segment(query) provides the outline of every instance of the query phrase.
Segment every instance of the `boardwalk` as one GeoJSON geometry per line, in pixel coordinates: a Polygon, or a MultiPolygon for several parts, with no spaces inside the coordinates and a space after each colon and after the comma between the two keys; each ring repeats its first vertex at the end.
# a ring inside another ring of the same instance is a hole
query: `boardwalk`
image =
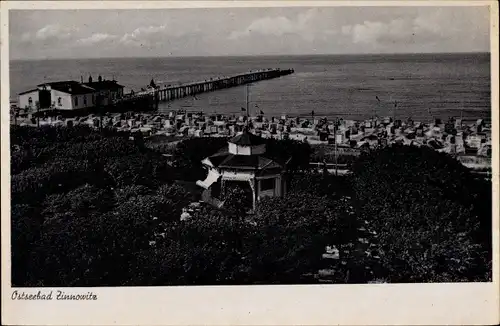
{"type": "Polygon", "coordinates": [[[137,100],[138,98],[149,97],[153,97],[156,103],[170,101],[189,96],[194,96],[201,93],[214,91],[222,89],[229,88],[269,79],[277,78],[294,73],[293,69],[269,69],[265,70],[252,71],[234,76],[220,77],[202,81],[172,86],[170,85],[162,85],[150,88],[140,92],[127,94],[122,98],[115,101],[115,103],[137,100]]]}

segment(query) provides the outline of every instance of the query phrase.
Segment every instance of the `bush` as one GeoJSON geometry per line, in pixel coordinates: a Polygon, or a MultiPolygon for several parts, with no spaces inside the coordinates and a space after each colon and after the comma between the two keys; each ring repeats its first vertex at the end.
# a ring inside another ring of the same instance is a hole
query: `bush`
{"type": "Polygon", "coordinates": [[[378,249],[381,254],[381,262],[386,274],[380,276],[394,282],[431,282],[472,281],[484,278],[489,273],[481,266],[487,266],[491,258],[488,247],[488,240],[478,238],[482,218],[476,214],[480,194],[474,192],[475,182],[466,168],[449,156],[426,148],[418,148],[411,146],[394,146],[363,156],[354,168],[354,189],[357,201],[358,214],[369,223],[369,228],[376,233],[372,240],[377,243],[378,249]]]}
{"type": "Polygon", "coordinates": [[[168,223],[178,223],[182,207],[189,202],[189,198],[179,186],[165,184],[173,182],[176,174],[160,154],[145,149],[119,134],[108,131],[98,132],[85,128],[44,128],[36,129],[18,127],[12,129],[13,152],[11,184],[12,204],[12,281],[19,286],[76,286],[117,285],[133,283],[138,266],[129,266],[137,255],[150,248],[150,243],[168,223]]]}

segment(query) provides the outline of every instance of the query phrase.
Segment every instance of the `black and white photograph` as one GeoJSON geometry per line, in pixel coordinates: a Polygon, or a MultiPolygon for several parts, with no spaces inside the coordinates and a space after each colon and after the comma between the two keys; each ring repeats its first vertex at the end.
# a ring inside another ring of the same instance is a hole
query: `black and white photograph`
{"type": "Polygon", "coordinates": [[[8,10],[8,73],[9,108],[8,125],[2,114],[3,134],[7,133],[10,164],[10,217],[10,248],[10,301],[40,299],[47,287],[60,289],[49,294],[67,300],[91,300],[92,289],[111,287],[173,287],[307,285],[327,286],[373,284],[476,283],[493,282],[494,226],[493,182],[498,182],[498,167],[492,163],[498,140],[492,116],[492,66],[490,5],[404,5],[396,1],[382,6],[298,5],[169,8],[13,9],[8,10]],[[72,295],[70,288],[85,289],[72,295]]]}

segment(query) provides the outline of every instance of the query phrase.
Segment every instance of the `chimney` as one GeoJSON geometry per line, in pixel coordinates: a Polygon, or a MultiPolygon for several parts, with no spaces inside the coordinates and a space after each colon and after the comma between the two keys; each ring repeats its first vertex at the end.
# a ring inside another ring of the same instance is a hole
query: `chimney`
{"type": "Polygon", "coordinates": [[[98,82],[102,82],[102,78],[101,75],[99,75],[98,80],[98,82]]]}
{"type": "Polygon", "coordinates": [[[83,80],[83,76],[81,76],[81,83],[82,85],[84,81],[83,80]]]}
{"type": "Polygon", "coordinates": [[[90,74],[89,79],[89,83],[92,83],[92,78],[90,74]]]}

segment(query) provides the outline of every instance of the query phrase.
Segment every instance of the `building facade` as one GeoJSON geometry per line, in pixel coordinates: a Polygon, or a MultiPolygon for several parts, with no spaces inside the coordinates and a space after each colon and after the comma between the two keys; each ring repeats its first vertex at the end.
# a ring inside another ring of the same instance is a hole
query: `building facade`
{"type": "Polygon", "coordinates": [[[81,83],[74,81],[63,81],[46,83],[38,85],[37,88],[19,94],[19,108],[30,111],[51,109],[64,110],[76,110],[96,107],[98,104],[104,106],[110,105],[113,101],[122,97],[124,86],[120,85],[115,81],[103,80],[100,77],[97,82],[93,82],[91,77],[88,83],[81,83]]]}
{"type": "Polygon", "coordinates": [[[120,85],[114,80],[103,80],[101,76],[99,76],[97,81],[93,81],[91,77],[89,77],[89,81],[83,84],[84,86],[89,87],[95,90],[96,94],[100,96],[101,102],[100,104],[104,106],[112,104],[112,102],[119,99],[123,97],[124,93],[124,86],[120,85]]]}

